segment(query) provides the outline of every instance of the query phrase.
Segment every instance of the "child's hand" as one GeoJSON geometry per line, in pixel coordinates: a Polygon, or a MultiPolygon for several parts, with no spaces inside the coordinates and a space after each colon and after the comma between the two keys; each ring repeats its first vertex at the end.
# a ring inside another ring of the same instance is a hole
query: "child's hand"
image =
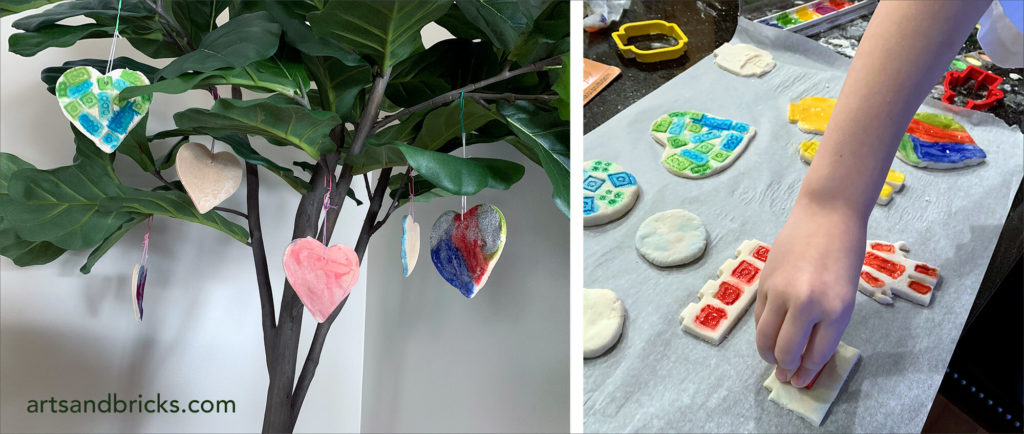
{"type": "Polygon", "coordinates": [[[810,383],[833,354],[852,314],[859,275],[864,256],[866,217],[851,212],[799,201],[773,244],[761,277],[755,306],[756,342],[760,356],[769,363],[777,365],[777,378],[802,388],[810,383]]]}

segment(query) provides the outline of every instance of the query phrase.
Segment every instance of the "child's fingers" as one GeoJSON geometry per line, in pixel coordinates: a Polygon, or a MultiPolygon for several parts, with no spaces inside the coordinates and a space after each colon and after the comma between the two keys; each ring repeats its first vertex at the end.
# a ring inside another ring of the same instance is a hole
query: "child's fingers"
{"type": "Polygon", "coordinates": [[[812,331],[802,358],[800,367],[790,380],[791,384],[797,387],[804,387],[814,379],[822,368],[831,358],[837,346],[842,334],[842,328],[832,321],[818,323],[812,331]]]}
{"type": "Polygon", "coordinates": [[[755,325],[755,329],[757,328],[760,320],[760,318],[763,313],[767,299],[767,293],[763,289],[757,291],[755,301],[754,315],[755,325]]]}
{"type": "Polygon", "coordinates": [[[806,315],[802,315],[797,311],[790,309],[787,313],[786,317],[780,328],[774,354],[776,360],[777,372],[783,374],[779,380],[784,382],[790,380],[790,376],[801,366],[801,357],[807,344],[810,333],[814,325],[806,315]]]}
{"type": "Polygon", "coordinates": [[[756,327],[756,343],[759,354],[767,363],[772,364],[776,363],[774,355],[776,342],[780,328],[786,315],[785,305],[778,301],[774,301],[766,304],[759,323],[756,327]]]}

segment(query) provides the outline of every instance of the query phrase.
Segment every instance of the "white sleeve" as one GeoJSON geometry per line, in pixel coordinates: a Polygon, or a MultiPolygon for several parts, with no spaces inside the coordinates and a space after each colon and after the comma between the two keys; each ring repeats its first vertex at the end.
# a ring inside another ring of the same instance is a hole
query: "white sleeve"
{"type": "Polygon", "coordinates": [[[1024,67],[1024,13],[1024,1],[1018,0],[997,0],[992,2],[989,8],[979,21],[980,29],[978,33],[978,40],[982,47],[995,64],[1005,68],[1017,68],[1024,67]]]}

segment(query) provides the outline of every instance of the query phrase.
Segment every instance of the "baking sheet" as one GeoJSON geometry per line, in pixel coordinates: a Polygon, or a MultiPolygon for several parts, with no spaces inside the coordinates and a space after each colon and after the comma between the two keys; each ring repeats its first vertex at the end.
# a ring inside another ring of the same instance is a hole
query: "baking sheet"
{"type": "Polygon", "coordinates": [[[886,207],[876,206],[868,224],[868,239],[908,242],[911,258],[940,267],[942,279],[928,308],[900,299],[888,307],[858,293],[852,320],[842,340],[863,354],[819,429],[767,399],[768,391],[761,386],[772,370],[755,352],[753,313],[746,313],[720,346],[712,346],[681,330],[677,316],[688,303],[697,301],[697,293],[744,240],[753,238],[771,243],[784,222],[808,166],[798,159],[798,143],[813,137],[787,121],[787,104],[806,96],[837,97],[849,60],[807,38],[741,19],[732,43],[746,42],[772,52],[778,65],[762,78],[740,78],[717,68],[711,55],[585,136],[584,158],[615,161],[636,176],[642,192],[633,210],[617,222],[585,229],[584,287],[614,289],[626,307],[627,317],[620,341],[604,355],[584,362],[584,427],[587,432],[716,431],[808,431],[919,432],[924,422],[985,271],[1024,168],[1024,135],[990,115],[925,100],[922,110],[954,115],[989,155],[985,163],[969,168],[943,171],[914,168],[894,159],[893,167],[907,175],[906,185],[886,207]],[[676,178],[659,165],[662,148],[649,137],[649,124],[662,114],[681,110],[695,110],[749,123],[758,130],[752,142],[731,168],[703,180],[676,178]],[[687,209],[702,218],[709,233],[709,245],[701,259],[682,267],[658,268],[644,261],[634,249],[634,235],[641,222],[653,213],[675,208],[687,209]]]}

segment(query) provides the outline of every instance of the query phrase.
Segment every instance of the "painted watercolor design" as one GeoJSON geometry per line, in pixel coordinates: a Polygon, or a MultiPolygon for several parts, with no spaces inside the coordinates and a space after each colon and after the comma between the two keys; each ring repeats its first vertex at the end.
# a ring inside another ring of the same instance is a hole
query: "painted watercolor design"
{"type": "Polygon", "coordinates": [[[677,176],[694,179],[707,177],[726,169],[741,155],[755,134],[755,129],[746,123],[695,111],[679,111],[664,115],[655,120],[651,127],[651,137],[665,149],[661,158],[662,166],[671,173],[677,176]]]}
{"type": "Polygon", "coordinates": [[[141,119],[147,112],[152,99],[151,93],[126,100],[119,99],[120,92],[127,87],[150,84],[148,79],[141,73],[127,69],[116,69],[105,75],[91,67],[79,66],[68,70],[61,75],[56,84],[55,90],[58,101],[62,108],[62,112],[73,125],[87,136],[101,149],[108,154],[114,152],[128,133],[141,119]]]}
{"type": "Polygon", "coordinates": [[[914,117],[899,145],[897,155],[900,160],[912,166],[932,168],[955,168],[980,164],[986,157],[986,153],[975,142],[965,128],[952,117],[947,115],[923,112],[918,112],[914,117]]]}
{"type": "Polygon", "coordinates": [[[485,284],[503,249],[506,239],[506,222],[504,216],[496,206],[489,204],[479,204],[460,214],[453,210],[446,211],[435,222],[430,233],[431,256],[432,262],[442,278],[457,289],[467,298],[473,298],[485,284]]]}

